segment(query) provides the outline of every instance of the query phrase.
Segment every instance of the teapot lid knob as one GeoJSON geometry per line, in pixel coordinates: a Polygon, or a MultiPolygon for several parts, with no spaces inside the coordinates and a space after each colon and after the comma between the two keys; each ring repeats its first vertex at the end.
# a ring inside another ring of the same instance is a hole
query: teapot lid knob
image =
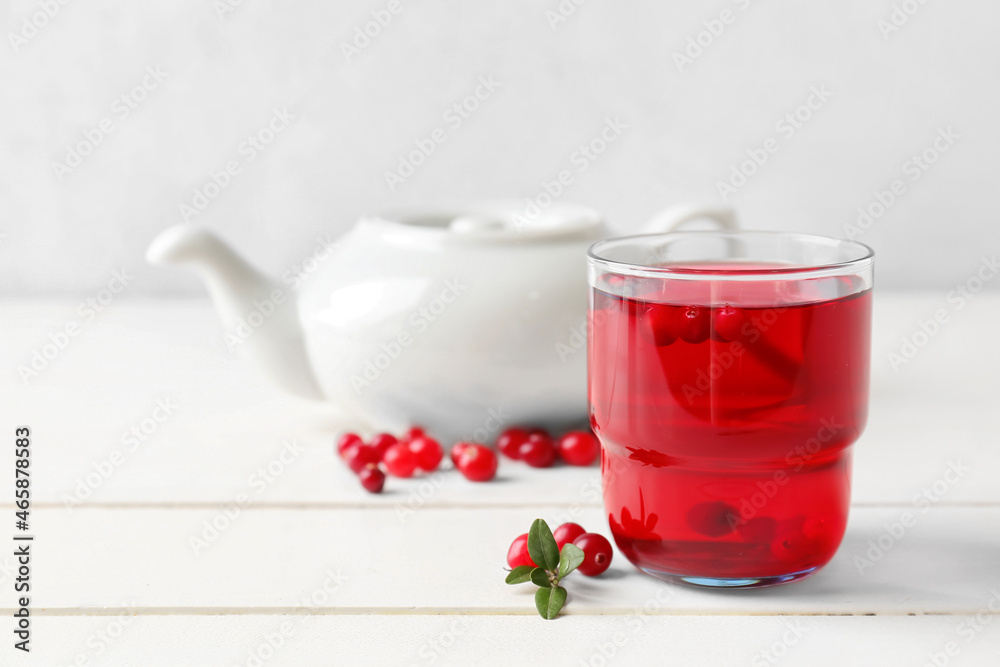
{"type": "Polygon", "coordinates": [[[471,214],[473,215],[460,215],[451,220],[448,226],[449,230],[456,233],[470,233],[488,231],[502,231],[508,226],[503,220],[493,217],[471,214]]]}

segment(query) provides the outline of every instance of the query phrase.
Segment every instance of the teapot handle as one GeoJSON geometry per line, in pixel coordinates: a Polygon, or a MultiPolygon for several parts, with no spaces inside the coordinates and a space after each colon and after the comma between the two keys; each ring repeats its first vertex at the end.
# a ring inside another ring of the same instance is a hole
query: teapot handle
{"type": "Polygon", "coordinates": [[[641,233],[648,234],[672,231],[685,224],[694,220],[705,219],[711,220],[718,224],[721,229],[725,230],[734,231],[739,229],[734,209],[728,206],[714,205],[701,205],[689,203],[683,203],[666,208],[652,218],[643,228],[641,233]]]}

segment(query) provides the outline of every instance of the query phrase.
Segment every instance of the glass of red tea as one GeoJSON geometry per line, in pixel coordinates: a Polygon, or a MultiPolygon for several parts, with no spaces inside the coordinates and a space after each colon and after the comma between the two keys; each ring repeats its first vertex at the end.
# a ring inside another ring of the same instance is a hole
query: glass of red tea
{"type": "Polygon", "coordinates": [[[611,239],[594,244],[587,257],[591,300],[589,330],[589,400],[592,427],[602,443],[601,465],[604,500],[612,533],[621,552],[640,569],[662,579],[712,587],[759,587],[804,579],[830,561],[843,538],[849,509],[852,447],[866,424],[869,383],[873,251],[861,243],[805,234],[769,232],[676,232],[611,239]]]}

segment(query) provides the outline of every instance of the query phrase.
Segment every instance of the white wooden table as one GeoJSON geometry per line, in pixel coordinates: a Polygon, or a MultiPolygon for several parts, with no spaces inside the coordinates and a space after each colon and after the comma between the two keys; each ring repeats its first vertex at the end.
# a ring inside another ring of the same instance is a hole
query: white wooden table
{"type": "MultiPolygon", "coordinates": [[[[13,646],[13,546],[0,548],[2,604],[0,665],[514,665],[518,664],[839,665],[1000,665],[1000,450],[998,432],[1000,298],[982,295],[957,312],[910,362],[894,372],[886,357],[939,308],[950,308],[943,294],[877,295],[870,427],[856,447],[853,505],[846,540],[831,565],[806,582],[763,590],[722,592],[667,585],[635,572],[619,553],[607,577],[571,577],[566,615],[551,623],[537,617],[529,590],[503,585],[506,547],[537,516],[555,524],[571,516],[584,525],[609,534],[594,492],[598,469],[533,470],[504,461],[499,483],[471,484],[452,472],[421,480],[389,480],[386,494],[368,495],[332,453],[333,436],[353,425],[324,407],[279,395],[227,348],[208,301],[120,301],[87,323],[77,314],[77,301],[5,302],[0,320],[3,434],[13,452],[14,426],[28,424],[33,430],[32,654],[26,657],[13,646]],[[23,382],[16,369],[71,320],[81,329],[36,378],[23,382]],[[903,532],[890,528],[908,512],[915,518],[903,532]],[[171,415],[155,408],[169,400],[171,415]],[[124,438],[135,427],[143,438],[124,438]]],[[[0,542],[11,540],[14,530],[12,452],[4,458],[0,542]]]]}

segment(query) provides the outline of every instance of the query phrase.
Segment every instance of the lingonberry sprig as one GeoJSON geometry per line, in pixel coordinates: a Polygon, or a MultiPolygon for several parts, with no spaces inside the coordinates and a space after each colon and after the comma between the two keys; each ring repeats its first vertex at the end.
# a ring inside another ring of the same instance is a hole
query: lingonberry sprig
{"type": "Polygon", "coordinates": [[[561,551],[548,525],[543,519],[535,519],[527,535],[527,548],[530,559],[537,567],[530,565],[519,565],[510,571],[505,580],[507,584],[533,583],[539,587],[535,594],[536,608],[541,616],[548,620],[555,619],[567,600],[567,590],[560,585],[562,580],[584,562],[584,551],[571,543],[563,544],[561,551]]]}

